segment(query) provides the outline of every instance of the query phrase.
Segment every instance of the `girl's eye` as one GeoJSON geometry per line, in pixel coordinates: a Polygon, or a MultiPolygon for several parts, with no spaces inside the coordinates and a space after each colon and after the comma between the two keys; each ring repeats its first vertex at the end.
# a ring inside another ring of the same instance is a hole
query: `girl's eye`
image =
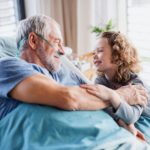
{"type": "Polygon", "coordinates": [[[97,48],[96,51],[97,53],[102,52],[103,52],[103,48],[97,48]]]}
{"type": "Polygon", "coordinates": [[[103,52],[103,49],[100,49],[97,51],[98,53],[103,52]]]}

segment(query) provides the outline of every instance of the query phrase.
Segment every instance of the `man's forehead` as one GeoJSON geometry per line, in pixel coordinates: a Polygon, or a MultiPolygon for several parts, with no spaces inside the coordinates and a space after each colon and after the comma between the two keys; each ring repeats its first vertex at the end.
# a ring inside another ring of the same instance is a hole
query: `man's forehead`
{"type": "Polygon", "coordinates": [[[51,31],[50,35],[52,38],[62,40],[62,35],[59,27],[55,25],[54,25],[52,26],[51,27],[51,31]]]}
{"type": "Polygon", "coordinates": [[[57,42],[57,40],[62,41],[63,40],[61,35],[57,33],[53,32],[51,32],[49,36],[52,40],[56,40],[57,42]]]}

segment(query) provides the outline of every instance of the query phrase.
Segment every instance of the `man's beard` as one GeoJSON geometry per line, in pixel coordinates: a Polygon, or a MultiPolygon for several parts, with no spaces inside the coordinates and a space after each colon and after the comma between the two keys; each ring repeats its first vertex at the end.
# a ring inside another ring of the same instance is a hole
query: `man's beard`
{"type": "Polygon", "coordinates": [[[48,71],[53,72],[58,71],[60,67],[60,63],[59,65],[56,60],[55,61],[53,54],[51,57],[50,55],[48,59],[48,55],[47,57],[44,51],[43,53],[44,50],[41,48],[39,48],[38,51],[38,55],[40,60],[44,66],[48,71]]]}
{"type": "Polygon", "coordinates": [[[56,61],[51,59],[53,58],[48,58],[50,59],[46,61],[45,67],[46,67],[48,71],[53,72],[55,72],[59,70],[60,66],[60,64],[56,64],[58,63],[53,61],[56,61]]]}

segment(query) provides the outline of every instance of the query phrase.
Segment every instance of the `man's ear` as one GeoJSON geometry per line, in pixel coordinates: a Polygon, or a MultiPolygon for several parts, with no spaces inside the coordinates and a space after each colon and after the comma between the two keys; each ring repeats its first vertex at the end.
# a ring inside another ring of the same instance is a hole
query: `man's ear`
{"type": "Polygon", "coordinates": [[[38,40],[38,36],[33,32],[29,33],[28,39],[28,43],[30,47],[34,50],[37,49],[38,40]]]}

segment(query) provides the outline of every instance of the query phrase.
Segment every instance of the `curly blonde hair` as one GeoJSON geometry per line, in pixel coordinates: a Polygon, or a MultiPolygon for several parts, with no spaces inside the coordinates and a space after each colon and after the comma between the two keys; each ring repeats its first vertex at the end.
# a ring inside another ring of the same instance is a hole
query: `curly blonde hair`
{"type": "Polygon", "coordinates": [[[136,49],[129,41],[124,35],[119,32],[109,31],[111,32],[103,32],[100,36],[100,38],[105,38],[107,39],[112,51],[112,63],[117,65],[118,66],[117,71],[115,75],[113,80],[116,82],[126,82],[130,80],[130,74],[133,73],[137,73],[141,71],[141,67],[139,63],[140,63],[138,54],[136,49]]]}

